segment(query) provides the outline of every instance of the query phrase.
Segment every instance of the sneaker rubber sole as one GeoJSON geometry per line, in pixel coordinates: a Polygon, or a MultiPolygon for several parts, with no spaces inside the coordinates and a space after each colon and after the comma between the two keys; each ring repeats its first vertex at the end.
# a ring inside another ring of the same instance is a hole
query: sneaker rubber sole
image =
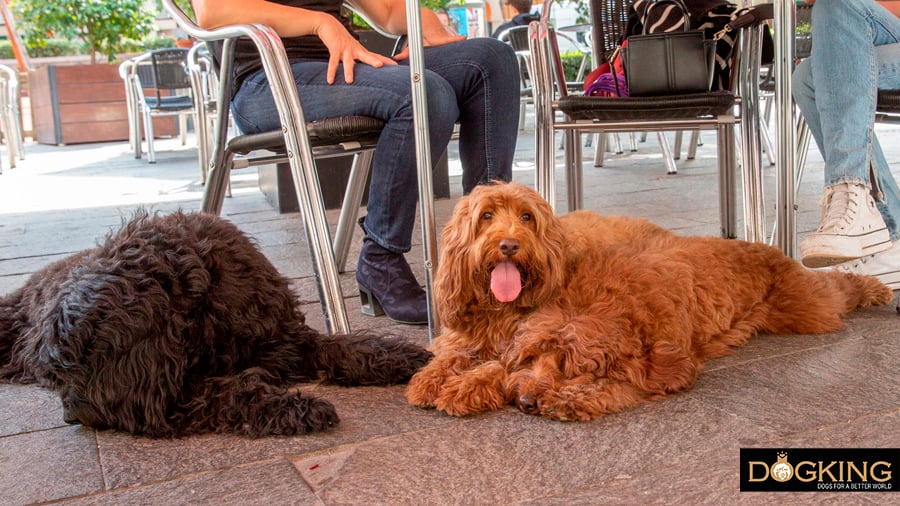
{"type": "Polygon", "coordinates": [[[813,234],[805,238],[800,245],[801,261],[804,266],[811,268],[819,268],[832,266],[885,251],[892,247],[889,233],[885,228],[857,237],[831,235],[813,234]]]}

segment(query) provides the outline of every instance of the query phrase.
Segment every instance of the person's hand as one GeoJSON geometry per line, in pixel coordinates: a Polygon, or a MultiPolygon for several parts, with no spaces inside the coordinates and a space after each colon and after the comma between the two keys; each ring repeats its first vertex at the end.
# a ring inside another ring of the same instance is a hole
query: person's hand
{"type": "Polygon", "coordinates": [[[329,15],[323,15],[316,27],[315,32],[329,50],[329,59],[326,77],[328,84],[333,84],[339,64],[343,64],[344,80],[348,83],[352,83],[354,78],[353,71],[357,61],[376,67],[381,67],[385,65],[396,65],[395,61],[387,57],[366,50],[345,28],[337,19],[329,15]]]}
{"type": "MultiPolygon", "coordinates": [[[[439,30],[435,30],[427,34],[423,33],[423,47],[431,47],[444,45],[465,40],[467,37],[463,35],[453,34],[442,28],[439,30]]],[[[408,45],[393,57],[398,61],[405,59],[409,57],[409,50],[408,45]]]]}

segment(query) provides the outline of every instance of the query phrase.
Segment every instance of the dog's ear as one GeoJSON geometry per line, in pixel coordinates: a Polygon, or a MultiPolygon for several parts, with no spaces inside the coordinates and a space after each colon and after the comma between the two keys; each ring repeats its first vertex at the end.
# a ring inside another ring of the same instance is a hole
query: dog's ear
{"type": "Polygon", "coordinates": [[[532,269],[533,273],[541,279],[535,280],[526,296],[531,298],[526,303],[530,306],[535,307],[557,297],[561,288],[565,281],[567,239],[563,226],[550,205],[533,190],[528,189],[526,193],[521,197],[529,202],[536,225],[535,235],[539,240],[540,247],[534,249],[536,264],[532,269]]]}
{"type": "Polygon", "coordinates": [[[459,323],[459,317],[473,297],[472,290],[478,288],[472,276],[476,269],[471,265],[467,252],[475,239],[477,216],[473,216],[473,199],[469,196],[463,196],[457,203],[450,219],[442,231],[439,266],[437,270],[434,285],[436,299],[441,302],[438,306],[440,323],[454,329],[459,323]]]}
{"type": "Polygon", "coordinates": [[[169,402],[177,402],[184,382],[183,374],[188,363],[184,349],[185,320],[169,304],[169,297],[153,287],[126,282],[125,278],[97,273],[80,277],[65,284],[56,298],[48,304],[40,328],[39,348],[36,353],[40,376],[50,381],[52,388],[62,395],[70,419],[99,429],[114,428],[134,434],[162,436],[174,433],[169,418],[172,408],[169,402]]]}

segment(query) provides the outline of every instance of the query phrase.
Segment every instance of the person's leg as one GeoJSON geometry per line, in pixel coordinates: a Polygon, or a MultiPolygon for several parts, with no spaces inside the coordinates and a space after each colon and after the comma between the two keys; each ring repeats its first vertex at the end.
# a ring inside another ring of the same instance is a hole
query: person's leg
{"type": "Polygon", "coordinates": [[[462,182],[464,194],[470,192],[475,185],[495,180],[510,181],[518,131],[519,99],[519,68],[515,53],[509,45],[493,38],[474,38],[445,46],[425,48],[424,61],[426,68],[442,76],[455,92],[460,115],[459,152],[464,173],[462,182]]]}
{"type": "MultiPolygon", "coordinates": [[[[877,192],[881,194],[875,201],[885,221],[893,242],[900,241],[900,189],[882,150],[877,137],[873,133],[873,165],[875,169],[876,181],[873,183],[877,192]]],[[[884,45],[876,47],[876,59],[878,67],[878,88],[883,89],[900,89],[900,43],[884,45]]]]}
{"type": "MultiPolygon", "coordinates": [[[[326,64],[321,62],[302,62],[292,66],[307,121],[350,114],[375,117],[387,121],[374,152],[366,217],[362,224],[366,234],[356,273],[361,295],[376,310],[383,309],[392,320],[408,323],[427,323],[427,306],[424,293],[402,254],[410,250],[418,193],[417,173],[409,69],[403,66],[376,68],[360,64],[354,68],[354,83],[349,85],[341,81],[342,72],[338,70],[338,82],[332,85],[325,83],[326,64]]],[[[425,72],[432,162],[436,163],[446,148],[458,115],[455,93],[441,77],[432,72],[425,72]]],[[[244,82],[234,100],[235,120],[242,131],[249,133],[279,128],[278,118],[268,85],[260,73],[244,82]]]]}
{"type": "Polygon", "coordinates": [[[897,234],[896,221],[888,216],[882,218],[880,210],[889,216],[892,205],[892,177],[886,164],[880,167],[879,149],[874,137],[875,81],[884,88],[898,82],[898,76],[882,70],[892,67],[877,60],[875,46],[897,42],[900,31],[900,21],[872,1],[818,0],[813,11],[813,56],[800,65],[794,75],[794,92],[796,101],[808,123],[825,161],[825,187],[823,222],[819,229],[801,242],[801,255],[805,264],[812,267],[830,265],[890,248],[890,236],[897,234]],[[869,193],[870,167],[877,173],[876,186],[884,186],[886,190],[874,193],[882,201],[878,207],[869,193]],[[887,230],[887,221],[894,225],[893,230],[887,230]]]}
{"type": "MultiPolygon", "coordinates": [[[[359,63],[354,69],[354,84],[347,85],[341,80],[342,72],[338,70],[337,83],[330,85],[325,82],[326,63],[322,62],[305,62],[292,65],[305,115],[308,121],[330,117],[353,115],[371,116],[387,122],[377,145],[372,163],[367,216],[364,227],[373,240],[390,251],[402,253],[410,250],[418,192],[409,70],[403,66],[375,68],[359,63]]],[[[246,80],[237,94],[234,103],[235,121],[242,131],[249,133],[273,130],[280,127],[271,92],[263,74],[259,73],[246,80]]],[[[452,89],[436,74],[426,73],[426,85],[428,92],[429,127],[432,161],[436,163],[446,148],[458,115],[455,96],[452,89]]]]}

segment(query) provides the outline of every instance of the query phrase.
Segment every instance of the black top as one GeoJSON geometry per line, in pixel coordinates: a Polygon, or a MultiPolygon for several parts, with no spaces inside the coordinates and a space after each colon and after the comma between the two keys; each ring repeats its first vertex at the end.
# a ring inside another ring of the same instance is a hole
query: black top
{"type": "MultiPolygon", "coordinates": [[[[288,57],[290,61],[303,60],[328,61],[329,56],[327,48],[316,35],[309,35],[296,37],[281,37],[288,57]]],[[[252,40],[242,39],[236,44],[234,67],[235,83],[234,90],[238,89],[246,77],[262,69],[262,64],[252,40]]],[[[271,2],[328,13],[339,19],[352,35],[358,39],[351,27],[351,19],[349,15],[342,15],[342,8],[343,0],[267,0],[271,2]]],[[[217,63],[221,60],[222,42],[211,42],[210,46],[217,63]]]]}
{"type": "Polygon", "coordinates": [[[540,21],[540,14],[524,13],[520,13],[512,18],[511,20],[502,24],[493,32],[492,37],[497,39],[503,31],[516,26],[527,26],[532,21],[540,21]]]}

